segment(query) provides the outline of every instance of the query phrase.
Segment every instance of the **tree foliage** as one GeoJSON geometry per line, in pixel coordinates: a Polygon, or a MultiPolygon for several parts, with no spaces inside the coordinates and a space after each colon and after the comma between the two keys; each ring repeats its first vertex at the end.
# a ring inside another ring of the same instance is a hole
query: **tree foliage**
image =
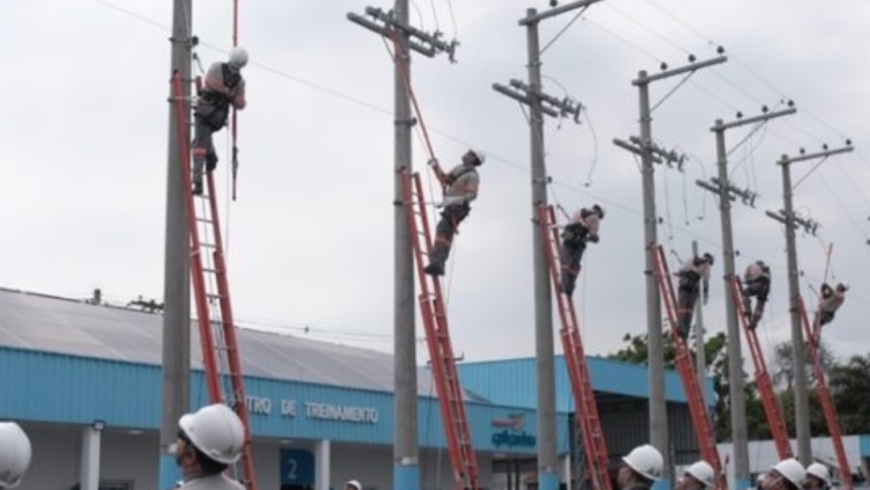
{"type": "MultiPolygon", "coordinates": [[[[870,403],[866,403],[866,394],[870,392],[870,355],[852,357],[847,364],[839,364],[827,346],[823,342],[820,350],[821,360],[831,394],[838,412],[838,416],[843,434],[870,433],[870,403]]],[[[731,408],[726,336],[722,332],[705,339],[706,372],[712,379],[716,396],[715,425],[718,441],[731,440],[731,408]]],[[[775,346],[773,358],[769,364],[774,383],[782,389],[777,396],[790,435],[795,434],[792,347],[790,341],[775,346]]],[[[770,439],[772,434],[754,381],[749,381],[745,369],[743,373],[745,390],[747,430],[750,440],[770,439]]],[[[830,435],[818,394],[815,389],[815,378],[810,359],[806,355],[809,400],[810,404],[810,429],[813,436],[830,435]]],[[[646,365],[649,348],[646,335],[626,335],[622,338],[626,345],[607,357],[631,363],[646,365]]],[[[663,340],[664,362],[667,367],[674,367],[675,349],[671,336],[666,334],[663,340]]]]}

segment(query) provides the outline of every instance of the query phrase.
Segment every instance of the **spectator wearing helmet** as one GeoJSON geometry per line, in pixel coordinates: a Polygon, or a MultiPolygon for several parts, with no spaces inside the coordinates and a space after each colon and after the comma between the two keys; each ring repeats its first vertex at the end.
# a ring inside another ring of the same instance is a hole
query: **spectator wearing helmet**
{"type": "Polygon", "coordinates": [[[701,460],[693,464],[686,469],[681,477],[677,480],[676,490],[705,490],[715,487],[715,473],[713,467],[705,461],[701,460]]]}
{"type": "Polygon", "coordinates": [[[363,490],[362,484],[357,480],[350,480],[345,483],[344,490],[363,490]]]}
{"type": "Polygon", "coordinates": [[[440,276],[444,274],[445,265],[451,249],[453,238],[459,225],[470,213],[470,203],[477,198],[479,186],[479,176],[476,168],[483,164],[486,158],[484,154],[477,150],[469,150],[462,157],[462,162],[447,173],[443,171],[437,160],[433,159],[429,163],[444,188],[444,201],[438,206],[443,208],[436,230],[435,242],[429,257],[429,263],[425,269],[426,273],[435,276],[440,276]]]}
{"type": "Polygon", "coordinates": [[[26,434],[16,422],[0,422],[0,489],[10,489],[18,487],[27,471],[31,461],[32,451],[30,440],[26,434]]]}
{"type": "Polygon", "coordinates": [[[811,464],[807,467],[804,485],[804,490],[827,490],[831,489],[832,485],[830,474],[828,468],[820,463],[816,462],[811,464]]]}
{"type": "Polygon", "coordinates": [[[746,269],[744,273],[744,287],[743,292],[744,310],[749,328],[754,330],[757,326],[763,314],[765,305],[768,300],[770,290],[771,280],[770,269],[764,261],[759,260],[750,264],[746,269]],[[753,312],[751,297],[756,297],[756,304],[753,312]]]}
{"type": "Polygon", "coordinates": [[[244,443],[245,428],[239,418],[227,405],[215,404],[201,408],[198,412],[182,416],[179,421],[180,431],[178,435],[176,450],[176,460],[183,474],[184,482],[179,488],[185,490],[245,490],[241,484],[227,477],[224,473],[228,466],[239,460],[244,443]]]}
{"type": "Polygon", "coordinates": [[[849,288],[843,283],[838,283],[835,289],[825,282],[821,287],[821,296],[819,306],[814,323],[814,336],[817,343],[819,338],[822,326],[826,325],[834,320],[835,314],[845,300],[845,293],[849,288]]]}
{"type": "Polygon", "coordinates": [[[585,251],[587,242],[597,243],[599,239],[598,231],[600,222],[604,217],[604,210],[596,203],[591,209],[583,208],[574,213],[562,233],[563,245],[561,260],[562,264],[562,273],[561,277],[562,291],[570,297],[573,293],[575,284],[581,268],[582,257],[585,251]]]}
{"type": "Polygon", "coordinates": [[[772,468],[763,478],[760,485],[760,490],[802,490],[806,476],[806,471],[802,465],[794,458],[790,458],[781,461],[772,467],[772,468]]]}
{"type": "Polygon", "coordinates": [[[646,490],[652,487],[653,484],[661,478],[663,471],[663,458],[660,452],[651,445],[646,444],[635,448],[627,455],[622,458],[622,464],[617,475],[617,483],[620,490],[646,490]]]}
{"type": "Polygon", "coordinates": [[[688,338],[691,326],[691,322],[696,302],[703,291],[703,304],[708,302],[710,270],[714,262],[713,256],[707,252],[702,257],[694,256],[686,261],[676,275],[680,278],[678,291],[677,330],[678,335],[684,340],[688,338]]]}
{"type": "Polygon", "coordinates": [[[213,134],[223,128],[227,122],[231,106],[239,110],[244,109],[246,105],[245,92],[245,82],[240,71],[248,63],[248,54],[245,49],[237,47],[230,50],[228,62],[217,62],[211,65],[206,74],[205,79],[194,110],[194,129],[193,152],[194,164],[193,181],[195,194],[203,194],[203,166],[209,173],[216,168],[218,160],[213,143],[213,134]]]}

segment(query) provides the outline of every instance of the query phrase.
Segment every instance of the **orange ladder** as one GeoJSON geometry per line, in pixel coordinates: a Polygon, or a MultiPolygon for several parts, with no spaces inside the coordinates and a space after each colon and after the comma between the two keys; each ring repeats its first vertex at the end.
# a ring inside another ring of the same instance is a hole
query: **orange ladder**
{"type": "Polygon", "coordinates": [[[666,309],[672,330],[672,336],[676,352],[676,364],[687,398],[697,441],[699,445],[702,459],[711,464],[717,477],[719,490],[727,490],[727,482],[716,446],[715,435],[699,383],[697,379],[689,349],[683,339],[678,334],[678,329],[676,313],[677,301],[670,275],[664,250],[661,245],[655,245],[654,254],[655,276],[657,280],[666,309]]]}
{"type": "Polygon", "coordinates": [[[851,472],[842,439],[841,430],[836,410],[825,379],[825,374],[818,351],[817,337],[812,333],[816,330],[811,327],[803,299],[799,297],[798,302],[804,334],[807,338],[807,351],[810,357],[815,375],[818,394],[837,458],[843,490],[854,490],[851,472]]]}
{"type": "Polygon", "coordinates": [[[432,247],[432,241],[420,175],[416,173],[410,175],[403,169],[402,179],[404,198],[409,224],[411,239],[420,287],[419,302],[442,416],[455,483],[458,490],[478,490],[479,469],[476,454],[473,448],[463,397],[450,338],[446,313],[439,278],[425,273],[424,269],[432,247]]]}
{"type": "Polygon", "coordinates": [[[596,400],[592,386],[584,349],[579,330],[579,324],[571,297],[563,293],[560,283],[560,268],[562,252],[562,246],[553,206],[539,205],[538,217],[545,244],[546,256],[559,311],[562,327],[560,331],[566,365],[574,397],[576,422],[582,435],[586,463],[595,490],[613,490],[612,484],[609,474],[609,459],[596,400]]]}
{"type": "Polygon", "coordinates": [[[755,329],[749,328],[749,323],[746,318],[747,313],[745,308],[740,280],[737,276],[731,280],[731,292],[735,306],[737,315],[740,321],[748,343],[755,368],[755,378],[764,409],[772,434],[780,461],[794,456],[790,445],[788,433],[781,410],[766,364],[755,329]]]}
{"type": "Polygon", "coordinates": [[[244,441],[242,452],[243,481],[247,490],[257,490],[252,456],[250,426],[232,308],[221,234],[215,183],[212,172],[207,172],[207,194],[195,196],[192,188],[189,126],[188,121],[189,108],[183,95],[181,78],[177,73],[173,78],[179,145],[182,153],[181,160],[186,209],[190,239],[190,265],[205,374],[211,403],[226,403],[238,414],[245,428],[244,441]],[[198,215],[196,199],[202,202],[198,215]]]}

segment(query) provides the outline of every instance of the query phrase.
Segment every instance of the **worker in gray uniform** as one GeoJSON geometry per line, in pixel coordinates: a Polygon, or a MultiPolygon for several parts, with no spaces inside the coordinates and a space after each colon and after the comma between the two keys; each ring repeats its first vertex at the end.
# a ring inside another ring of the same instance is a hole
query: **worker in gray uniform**
{"type": "Polygon", "coordinates": [[[763,314],[766,303],[770,292],[771,280],[770,268],[764,261],[759,260],[748,265],[744,273],[744,287],[742,292],[744,304],[744,312],[750,329],[755,329],[763,314]],[[752,306],[752,297],[756,297],[756,302],[754,312],[752,306]]]}
{"type": "Polygon", "coordinates": [[[596,203],[591,209],[582,208],[574,213],[562,233],[563,243],[561,261],[562,270],[561,279],[562,291],[570,297],[573,293],[580,270],[582,258],[588,242],[597,243],[599,239],[598,231],[601,221],[604,217],[604,210],[596,203]]]}
{"type": "Polygon", "coordinates": [[[444,200],[438,205],[442,208],[441,219],[436,228],[436,235],[433,247],[429,257],[429,263],[425,268],[426,273],[435,276],[440,276],[444,274],[445,266],[452,244],[453,239],[459,225],[470,213],[470,203],[477,198],[480,181],[477,168],[484,163],[486,155],[477,150],[469,150],[462,157],[462,163],[445,173],[435,158],[429,162],[438,179],[444,188],[444,200]]]}
{"type": "Polygon", "coordinates": [[[688,338],[696,302],[703,292],[703,304],[708,303],[710,270],[714,262],[713,256],[707,252],[702,257],[694,256],[686,261],[676,274],[679,278],[677,318],[677,333],[684,341],[688,338]]]}
{"type": "Polygon", "coordinates": [[[833,287],[826,283],[821,285],[821,296],[818,310],[813,324],[815,341],[818,343],[822,327],[834,320],[837,310],[841,307],[845,300],[845,292],[849,289],[846,284],[840,283],[833,287]]]}
{"type": "Polygon", "coordinates": [[[248,54],[245,49],[238,47],[231,49],[228,62],[217,62],[211,65],[205,76],[204,82],[194,109],[193,172],[193,193],[201,196],[203,189],[203,168],[210,172],[216,168],[218,160],[213,143],[213,134],[222,129],[227,123],[231,107],[241,111],[246,106],[245,91],[245,81],[241,74],[241,69],[248,63],[248,54]]]}
{"type": "Polygon", "coordinates": [[[202,408],[194,413],[183,415],[179,421],[180,430],[175,449],[176,461],[180,468],[183,476],[183,481],[178,488],[182,490],[245,490],[244,486],[226,476],[225,472],[229,466],[235,463],[240,459],[245,441],[245,429],[239,417],[228,406],[221,404],[214,404],[202,408]]]}

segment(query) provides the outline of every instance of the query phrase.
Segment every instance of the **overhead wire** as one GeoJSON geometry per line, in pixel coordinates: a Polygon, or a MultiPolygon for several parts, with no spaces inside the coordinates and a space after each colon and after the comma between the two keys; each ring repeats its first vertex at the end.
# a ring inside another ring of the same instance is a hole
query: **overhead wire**
{"type": "MultiPolygon", "coordinates": [[[[254,62],[250,64],[285,79],[325,94],[344,100],[353,104],[387,116],[393,115],[390,111],[371,103],[323,85],[310,81],[263,63],[254,62]]],[[[658,57],[648,50],[637,45],[597,23],[583,17],[584,21],[613,37],[649,58],[656,61],[660,61],[658,57]]],[[[102,5],[166,31],[171,30],[167,26],[127,9],[119,7],[105,0],[90,0],[102,5]]],[[[573,187],[569,184],[554,180],[553,184],[562,186],[579,193],[593,196],[613,207],[637,214],[641,214],[639,210],[602,198],[583,189],[573,187]]],[[[731,103],[718,96],[696,82],[690,82],[700,91],[728,107],[735,108],[731,103]]],[[[529,172],[526,168],[509,159],[492,154],[493,159],[507,166],[523,172],[529,172]]],[[[436,128],[432,128],[432,133],[437,134],[448,140],[465,145],[470,143],[436,128]]],[[[693,236],[709,244],[720,246],[717,242],[707,239],[677,225],[676,231],[693,236]]],[[[779,132],[771,130],[774,135],[798,146],[794,141],[779,132]]],[[[221,52],[226,50],[207,43],[199,43],[204,47],[221,52]]],[[[843,135],[829,124],[825,123],[830,129],[838,134],[843,135]]],[[[863,162],[868,163],[867,157],[859,153],[863,162]]],[[[451,3],[451,14],[455,21],[451,3]]],[[[730,59],[735,60],[734,55],[729,55],[730,59]]],[[[765,81],[756,74],[756,78],[765,81]]],[[[709,44],[714,44],[708,38],[709,44]]],[[[803,109],[804,114],[809,112],[803,109]]]]}
{"type": "Polygon", "coordinates": [[[451,0],[447,0],[448,8],[451,16],[453,27],[454,32],[453,33],[453,38],[454,40],[458,38],[458,25],[453,5],[451,0]]]}

